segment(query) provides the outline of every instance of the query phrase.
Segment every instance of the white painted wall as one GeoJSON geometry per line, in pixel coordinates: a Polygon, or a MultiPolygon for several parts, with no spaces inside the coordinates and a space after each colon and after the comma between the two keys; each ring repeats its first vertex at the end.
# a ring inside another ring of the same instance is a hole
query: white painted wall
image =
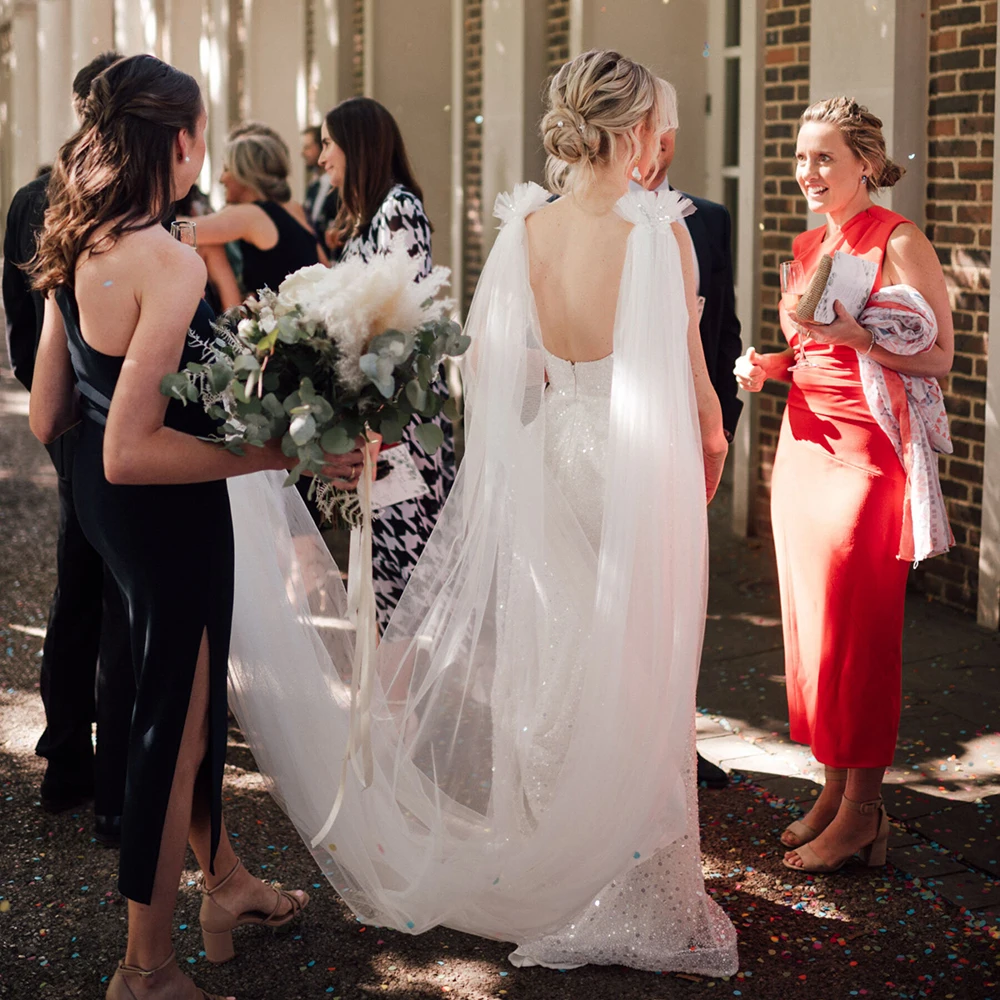
{"type": "MultiPolygon", "coordinates": [[[[925,213],[928,34],[927,4],[922,0],[868,0],[864,3],[813,3],[812,8],[812,42],[810,50],[810,98],[812,102],[840,95],[853,97],[882,119],[888,154],[907,170],[907,175],[894,187],[879,195],[878,203],[909,218],[922,228],[925,213]]],[[[809,227],[820,225],[823,220],[810,213],[809,227]]]]}

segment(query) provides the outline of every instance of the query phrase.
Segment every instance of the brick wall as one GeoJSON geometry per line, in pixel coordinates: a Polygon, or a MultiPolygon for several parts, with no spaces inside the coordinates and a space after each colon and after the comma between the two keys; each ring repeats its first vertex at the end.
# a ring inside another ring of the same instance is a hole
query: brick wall
{"type": "Polygon", "coordinates": [[[941,480],[957,545],[947,556],[926,561],[913,576],[915,585],[938,598],[969,611],[975,612],[982,503],[991,232],[997,3],[931,0],[929,105],[927,159],[927,236],[935,245],[951,293],[955,330],[955,360],[951,375],[943,383],[954,443],[954,454],[940,459],[941,480]]]}
{"type": "Polygon", "coordinates": [[[569,0],[546,0],[546,51],[547,71],[549,75],[553,74],[570,58],[569,51],[569,29],[570,23],[569,0]]]}
{"type": "Polygon", "coordinates": [[[463,181],[464,193],[462,314],[466,314],[479,278],[483,262],[482,150],[482,73],[482,34],[483,0],[464,0],[463,129],[463,181]]]}
{"type": "MultiPolygon", "coordinates": [[[[810,0],[767,0],[765,12],[763,194],[761,221],[763,227],[760,338],[764,350],[780,350],[786,346],[778,321],[779,282],[778,263],[792,257],[792,239],[806,228],[806,205],[794,177],[794,156],[797,122],[809,99],[810,0]]],[[[770,534],[770,477],[788,385],[769,379],[759,397],[755,431],[758,437],[760,462],[753,507],[755,524],[759,533],[770,534]]]]}

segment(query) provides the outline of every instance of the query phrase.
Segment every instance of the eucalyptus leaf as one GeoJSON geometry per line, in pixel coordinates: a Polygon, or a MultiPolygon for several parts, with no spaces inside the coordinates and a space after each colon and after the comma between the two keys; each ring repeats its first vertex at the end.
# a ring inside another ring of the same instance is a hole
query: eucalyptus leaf
{"type": "Polygon", "coordinates": [[[384,445],[397,444],[402,438],[403,427],[397,420],[390,418],[385,418],[380,421],[379,430],[382,435],[384,445]]]}
{"type": "Polygon", "coordinates": [[[411,405],[416,409],[422,411],[426,404],[428,392],[420,383],[416,378],[406,384],[406,396],[411,405]]]}
{"type": "Polygon", "coordinates": [[[436,452],[443,442],[443,433],[441,429],[437,424],[431,423],[420,423],[415,427],[414,432],[423,449],[429,454],[436,452]]]}
{"type": "Polygon", "coordinates": [[[214,363],[209,368],[209,379],[212,391],[218,393],[224,391],[230,384],[235,374],[231,367],[223,363],[214,363]]]}
{"type": "Polygon", "coordinates": [[[299,448],[312,439],[316,432],[316,424],[312,414],[298,414],[292,419],[289,429],[289,434],[299,448]]]}
{"type": "Polygon", "coordinates": [[[235,372],[244,372],[259,371],[260,365],[258,360],[253,354],[240,354],[234,359],[233,366],[235,372]]]}
{"type": "Polygon", "coordinates": [[[179,373],[172,373],[162,377],[160,384],[160,390],[161,394],[181,401],[185,406],[187,402],[186,388],[190,384],[186,375],[179,373]]]}
{"type": "Polygon", "coordinates": [[[354,438],[347,433],[342,425],[337,425],[325,432],[320,439],[320,445],[323,451],[329,454],[346,454],[354,449],[354,438]]]}
{"type": "Polygon", "coordinates": [[[263,411],[269,415],[276,418],[285,416],[285,411],[283,406],[274,393],[267,393],[263,398],[261,402],[263,411]]]}
{"type": "Polygon", "coordinates": [[[395,382],[392,375],[394,367],[391,359],[369,353],[362,356],[359,362],[360,369],[370,380],[385,398],[390,398],[395,390],[395,382]]]}

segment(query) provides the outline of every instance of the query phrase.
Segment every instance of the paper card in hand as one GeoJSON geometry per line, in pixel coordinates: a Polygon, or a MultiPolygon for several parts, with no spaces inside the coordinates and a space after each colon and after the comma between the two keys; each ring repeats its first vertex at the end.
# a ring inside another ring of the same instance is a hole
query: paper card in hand
{"type": "Polygon", "coordinates": [[[795,311],[799,318],[823,325],[831,323],[836,317],[834,302],[839,299],[851,316],[857,319],[869,299],[878,269],[877,263],[836,250],[833,256],[825,255],[821,257],[810,285],[802,296],[795,311]]]}
{"type": "Polygon", "coordinates": [[[372,489],[372,507],[376,510],[424,495],[431,491],[416,465],[411,453],[404,443],[397,446],[384,449],[380,452],[378,462],[380,466],[384,463],[388,465],[388,470],[384,477],[381,473],[374,483],[372,489]]]}

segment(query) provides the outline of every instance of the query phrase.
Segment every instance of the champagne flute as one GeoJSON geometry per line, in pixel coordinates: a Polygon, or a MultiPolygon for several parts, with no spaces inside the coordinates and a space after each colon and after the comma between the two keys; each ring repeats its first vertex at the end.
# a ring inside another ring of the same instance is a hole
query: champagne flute
{"type": "MultiPolygon", "coordinates": [[[[792,259],[781,261],[779,266],[782,297],[782,302],[785,307],[786,312],[793,312],[797,307],[800,299],[805,290],[805,280],[804,269],[801,261],[792,259]]],[[[806,356],[804,342],[807,337],[800,326],[797,333],[796,356],[796,362],[789,366],[788,371],[814,367],[815,363],[806,356]]]]}
{"type": "Polygon", "coordinates": [[[184,220],[182,221],[174,221],[171,223],[170,232],[171,237],[190,247],[197,250],[196,222],[184,220]]]}

